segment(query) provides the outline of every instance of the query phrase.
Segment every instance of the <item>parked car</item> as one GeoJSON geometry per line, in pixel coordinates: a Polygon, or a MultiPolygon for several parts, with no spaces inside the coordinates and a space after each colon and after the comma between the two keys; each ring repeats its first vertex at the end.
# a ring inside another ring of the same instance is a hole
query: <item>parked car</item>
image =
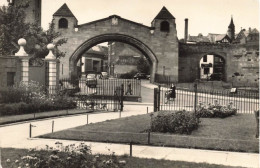
{"type": "Polygon", "coordinates": [[[146,75],[146,79],[150,80],[150,75],[146,75]]]}
{"type": "Polygon", "coordinates": [[[89,73],[86,78],[86,85],[89,87],[96,87],[97,83],[97,74],[91,73],[89,73]]]}
{"type": "Polygon", "coordinates": [[[106,72],[101,72],[102,78],[103,79],[108,79],[108,73],[106,72]]]}
{"type": "Polygon", "coordinates": [[[147,79],[147,75],[144,73],[139,73],[135,74],[133,78],[135,79],[139,79],[137,80],[142,79],[147,79]]]}

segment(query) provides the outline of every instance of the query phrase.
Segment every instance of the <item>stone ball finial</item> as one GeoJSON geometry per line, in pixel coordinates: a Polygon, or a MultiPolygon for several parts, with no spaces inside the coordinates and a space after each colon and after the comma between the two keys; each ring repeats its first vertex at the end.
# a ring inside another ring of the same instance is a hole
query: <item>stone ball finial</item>
{"type": "Polygon", "coordinates": [[[21,38],[18,40],[18,44],[21,46],[25,46],[26,44],[26,40],[23,38],[21,38]]]}
{"type": "Polygon", "coordinates": [[[55,46],[53,46],[55,45],[51,43],[47,45],[47,49],[49,50],[53,50],[55,46]]]}

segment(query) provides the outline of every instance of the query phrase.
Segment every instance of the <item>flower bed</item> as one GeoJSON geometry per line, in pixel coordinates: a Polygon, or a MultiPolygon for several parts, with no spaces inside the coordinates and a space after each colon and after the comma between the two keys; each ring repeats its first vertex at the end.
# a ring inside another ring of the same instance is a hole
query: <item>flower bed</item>
{"type": "Polygon", "coordinates": [[[196,116],[198,117],[207,118],[212,118],[216,117],[220,118],[224,118],[232,115],[236,115],[237,111],[237,109],[232,107],[233,103],[231,102],[227,105],[226,106],[222,105],[219,104],[217,100],[215,100],[213,105],[210,103],[206,105],[205,103],[200,102],[198,106],[198,108],[196,112],[196,116]]]}
{"type": "Polygon", "coordinates": [[[172,133],[187,134],[191,134],[192,131],[198,128],[199,122],[198,118],[194,115],[194,113],[183,110],[184,111],[170,112],[158,112],[160,113],[156,116],[152,118],[151,127],[151,131],[154,132],[161,132],[165,133],[167,132],[172,133]]]}
{"type": "Polygon", "coordinates": [[[78,145],[73,144],[65,146],[61,142],[56,142],[56,147],[49,147],[47,144],[45,149],[39,149],[41,150],[34,149],[30,150],[26,156],[22,156],[18,161],[18,159],[14,161],[9,159],[6,160],[8,167],[25,167],[42,168],[46,167],[57,168],[86,168],[90,167],[101,168],[108,168],[112,167],[117,168],[121,168],[125,166],[126,162],[125,160],[119,160],[115,155],[113,151],[108,157],[103,157],[99,155],[92,155],[91,148],[83,143],[81,143],[78,145]]]}

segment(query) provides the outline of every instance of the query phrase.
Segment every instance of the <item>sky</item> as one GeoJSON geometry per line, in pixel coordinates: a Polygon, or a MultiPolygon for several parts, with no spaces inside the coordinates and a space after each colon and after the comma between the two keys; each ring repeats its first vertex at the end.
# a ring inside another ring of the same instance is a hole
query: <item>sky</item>
{"type": "MultiPolygon", "coordinates": [[[[151,26],[151,22],[164,5],[176,19],[177,32],[179,40],[184,37],[184,19],[189,18],[188,29],[188,34],[193,35],[197,35],[201,32],[204,36],[210,33],[226,34],[232,15],[235,26],[236,33],[240,32],[241,27],[247,29],[250,27],[259,29],[259,0],[42,0],[42,27],[46,30],[48,27],[48,23],[51,22],[53,13],[57,11],[64,3],[66,3],[78,20],[78,24],[81,24],[104,18],[115,14],[120,16],[123,18],[136,22],[141,23],[147,26],[151,26]]],[[[0,6],[7,4],[6,0],[0,0],[0,6]]]]}

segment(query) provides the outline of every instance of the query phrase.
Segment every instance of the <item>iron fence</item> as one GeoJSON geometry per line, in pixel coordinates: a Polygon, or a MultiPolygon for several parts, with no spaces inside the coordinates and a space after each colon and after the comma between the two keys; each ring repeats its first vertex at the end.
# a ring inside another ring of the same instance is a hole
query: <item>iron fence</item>
{"type": "Polygon", "coordinates": [[[82,109],[86,109],[102,111],[102,110],[111,111],[123,110],[123,100],[125,96],[137,96],[141,97],[141,81],[134,79],[96,79],[89,82],[86,78],[76,79],[65,78],[59,80],[59,86],[49,87],[48,86],[47,93],[51,95],[57,94],[66,95],[74,99],[77,104],[77,108],[82,109]]]}
{"type": "Polygon", "coordinates": [[[198,89],[197,86],[192,89],[191,88],[185,89],[179,89],[178,84],[174,84],[176,87],[176,97],[174,98],[167,96],[170,91],[170,84],[163,87],[159,86],[155,91],[155,111],[166,110],[183,110],[183,109],[191,111],[197,107],[199,103],[208,104],[212,104],[217,103],[221,105],[227,105],[231,103],[234,108],[236,108],[238,113],[249,113],[253,114],[255,110],[259,110],[259,92],[253,92],[239,91],[235,90],[235,92],[231,92],[231,90],[220,90],[198,89]]]}

